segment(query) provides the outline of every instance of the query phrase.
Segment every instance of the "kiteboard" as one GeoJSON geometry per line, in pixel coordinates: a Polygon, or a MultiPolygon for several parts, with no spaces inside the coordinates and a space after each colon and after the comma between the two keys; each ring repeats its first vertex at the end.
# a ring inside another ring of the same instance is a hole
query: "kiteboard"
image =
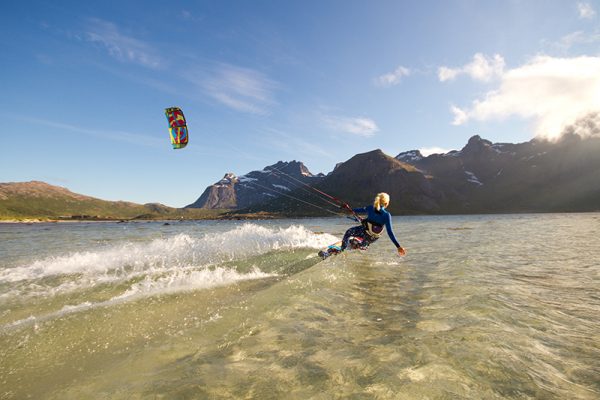
{"type": "MultiPolygon", "coordinates": [[[[342,241],[339,241],[318,252],[318,254],[323,260],[330,256],[338,254],[342,252],[342,241]]],[[[357,237],[351,236],[349,239],[349,244],[348,249],[353,249],[366,250],[369,244],[363,243],[364,239],[357,237]]]]}

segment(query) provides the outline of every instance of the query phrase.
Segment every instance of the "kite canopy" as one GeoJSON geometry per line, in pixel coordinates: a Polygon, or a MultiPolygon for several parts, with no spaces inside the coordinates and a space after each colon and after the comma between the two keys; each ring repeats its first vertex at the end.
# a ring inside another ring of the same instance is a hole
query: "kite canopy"
{"type": "Polygon", "coordinates": [[[188,131],[185,118],[181,109],[177,107],[171,107],[165,109],[165,114],[167,118],[169,126],[169,131],[172,145],[174,149],[179,149],[183,148],[187,145],[188,141],[188,131]]]}

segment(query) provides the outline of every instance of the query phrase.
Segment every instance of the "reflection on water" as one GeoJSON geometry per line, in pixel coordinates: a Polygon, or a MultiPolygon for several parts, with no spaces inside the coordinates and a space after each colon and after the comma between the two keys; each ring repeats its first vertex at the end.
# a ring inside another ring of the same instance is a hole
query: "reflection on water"
{"type": "Polygon", "coordinates": [[[246,225],[231,223],[186,223],[165,227],[158,224],[51,226],[48,232],[37,226],[0,226],[2,260],[0,282],[0,398],[176,398],[349,398],[600,399],[600,214],[551,214],[486,216],[408,217],[395,219],[396,234],[409,253],[405,258],[397,258],[393,245],[383,237],[366,252],[350,252],[319,262],[314,251],[339,236],[345,229],[344,221],[333,219],[265,222],[246,225]],[[26,253],[18,246],[27,237],[36,254],[26,253]]]}

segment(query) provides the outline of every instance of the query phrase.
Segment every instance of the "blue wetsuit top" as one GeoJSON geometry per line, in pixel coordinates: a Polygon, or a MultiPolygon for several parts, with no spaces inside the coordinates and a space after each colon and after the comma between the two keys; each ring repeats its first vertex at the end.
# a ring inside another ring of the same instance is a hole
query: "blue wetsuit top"
{"type": "Polygon", "coordinates": [[[383,207],[380,208],[380,211],[375,210],[374,206],[370,205],[366,207],[356,208],[352,210],[357,213],[367,214],[366,220],[373,223],[386,227],[387,234],[396,247],[401,247],[396,239],[392,229],[391,214],[383,207]]]}

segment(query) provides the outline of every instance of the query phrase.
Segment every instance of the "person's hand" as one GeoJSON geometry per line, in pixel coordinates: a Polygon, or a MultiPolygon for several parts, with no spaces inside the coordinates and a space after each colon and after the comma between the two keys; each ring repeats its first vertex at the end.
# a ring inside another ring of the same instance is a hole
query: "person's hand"
{"type": "Polygon", "coordinates": [[[397,248],[397,251],[399,256],[402,256],[406,255],[406,250],[401,246],[397,248]]]}

